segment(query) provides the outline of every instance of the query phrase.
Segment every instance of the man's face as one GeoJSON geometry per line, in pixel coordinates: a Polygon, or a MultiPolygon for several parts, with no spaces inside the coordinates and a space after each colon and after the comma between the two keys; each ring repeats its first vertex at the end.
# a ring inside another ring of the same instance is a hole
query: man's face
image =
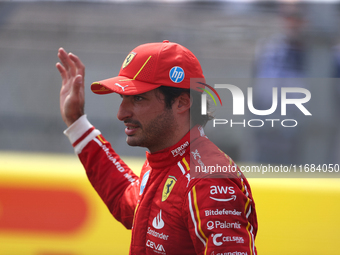
{"type": "Polygon", "coordinates": [[[164,97],[157,89],[142,94],[130,96],[122,95],[122,101],[117,116],[119,120],[123,121],[126,127],[125,132],[127,136],[126,142],[131,146],[139,146],[148,148],[152,153],[170,146],[171,139],[173,132],[175,132],[177,126],[172,109],[166,109],[164,101],[164,97]]]}
{"type": "Polygon", "coordinates": [[[300,35],[301,37],[301,31],[305,23],[302,18],[298,17],[285,17],[284,20],[284,26],[286,30],[287,35],[291,38],[298,38],[300,35]]]}

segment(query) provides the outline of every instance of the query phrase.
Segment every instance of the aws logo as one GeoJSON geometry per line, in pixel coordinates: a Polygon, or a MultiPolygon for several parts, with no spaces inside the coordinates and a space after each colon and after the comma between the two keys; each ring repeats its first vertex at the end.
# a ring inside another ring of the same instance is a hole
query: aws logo
{"type": "Polygon", "coordinates": [[[174,176],[169,176],[164,185],[162,195],[162,202],[163,202],[167,199],[171,192],[177,180],[174,176]]]}
{"type": "MultiPolygon", "coordinates": [[[[202,115],[206,115],[207,113],[207,95],[208,94],[212,99],[214,102],[215,106],[217,106],[217,103],[213,95],[209,90],[202,88],[199,87],[199,89],[200,89],[207,93],[206,95],[202,93],[201,98],[201,113],[202,115]]],[[[219,101],[222,107],[222,102],[220,97],[216,90],[211,86],[207,84],[200,82],[198,82],[198,83],[208,87],[211,91],[213,91],[219,100],[219,101]]]]}
{"type": "Polygon", "coordinates": [[[224,202],[234,200],[235,202],[236,198],[234,187],[230,186],[210,186],[210,194],[213,196],[210,196],[210,199],[217,201],[224,202]],[[225,195],[232,195],[227,197],[225,195]],[[217,194],[217,198],[216,196],[217,194]]]}

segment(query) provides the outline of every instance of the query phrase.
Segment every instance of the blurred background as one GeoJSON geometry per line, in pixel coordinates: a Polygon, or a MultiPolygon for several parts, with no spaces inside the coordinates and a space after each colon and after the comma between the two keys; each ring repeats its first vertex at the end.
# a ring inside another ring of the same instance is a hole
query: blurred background
{"type": "MultiPolygon", "coordinates": [[[[167,40],[179,43],[191,50],[200,61],[208,84],[224,83],[237,85],[246,93],[246,87],[254,87],[254,103],[258,109],[268,109],[267,98],[271,99],[271,87],[306,87],[313,97],[306,106],[313,116],[288,116],[299,120],[299,127],[291,131],[281,127],[266,129],[218,127],[214,129],[210,123],[206,127],[207,136],[239,164],[339,164],[340,154],[339,104],[340,50],[339,46],[340,6],[338,1],[122,1],[0,1],[0,250],[0,254],[70,255],[77,254],[127,254],[129,245],[129,231],[124,230],[110,215],[92,189],[67,139],[62,133],[66,127],[60,116],[59,105],[60,76],[55,66],[59,46],[78,55],[86,66],[86,112],[89,119],[113,145],[115,149],[138,172],[145,156],[145,149],[128,147],[125,142],[124,126],[115,118],[121,98],[117,95],[97,96],[90,91],[90,83],[117,75],[125,57],[134,48],[143,43],[167,40]],[[75,207],[66,206],[66,200],[75,207]]],[[[340,184],[333,173],[332,179],[251,179],[259,220],[257,243],[259,254],[340,254],[336,248],[337,230],[340,225],[336,212],[339,208],[340,184]]],[[[225,118],[232,105],[231,96],[223,94],[224,107],[214,109],[216,118],[225,118]]],[[[259,119],[248,114],[244,119],[259,119]]]]}

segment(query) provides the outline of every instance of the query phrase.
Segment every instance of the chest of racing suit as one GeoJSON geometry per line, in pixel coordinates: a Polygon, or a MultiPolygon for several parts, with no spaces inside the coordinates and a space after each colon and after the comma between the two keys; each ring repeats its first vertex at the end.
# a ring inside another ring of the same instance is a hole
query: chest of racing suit
{"type": "Polygon", "coordinates": [[[147,254],[195,254],[224,255],[250,255],[257,254],[254,241],[257,231],[257,221],[255,207],[249,184],[235,163],[225,154],[216,147],[204,134],[202,127],[196,126],[174,146],[153,154],[147,153],[140,177],[136,176],[120,158],[111,147],[98,130],[87,123],[81,129],[86,132],[79,131],[72,142],[78,155],[86,170],[87,175],[92,185],[100,196],[114,217],[128,229],[132,228],[132,236],[130,250],[130,254],[136,255],[147,254]],[[224,173],[229,169],[228,175],[224,173]]]}

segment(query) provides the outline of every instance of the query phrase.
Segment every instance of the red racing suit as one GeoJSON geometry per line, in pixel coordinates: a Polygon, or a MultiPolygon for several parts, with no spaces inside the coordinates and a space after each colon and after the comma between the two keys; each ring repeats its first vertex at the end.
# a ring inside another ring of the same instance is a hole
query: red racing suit
{"type": "Polygon", "coordinates": [[[196,126],[176,144],[156,153],[146,153],[146,160],[143,166],[140,177],[136,176],[120,158],[111,147],[110,143],[89,123],[84,115],[65,131],[86,170],[87,175],[91,183],[114,217],[127,228],[132,230],[132,237],[130,249],[130,254],[136,255],[149,254],[197,254],[220,255],[252,255],[257,254],[254,242],[257,231],[257,220],[254,201],[251,192],[249,184],[234,162],[214,145],[204,134],[202,127],[196,126]],[[221,166],[232,167],[237,171],[229,178],[210,178],[224,176],[218,174],[210,175],[211,170],[215,167],[215,171],[225,169],[221,166]]]}

